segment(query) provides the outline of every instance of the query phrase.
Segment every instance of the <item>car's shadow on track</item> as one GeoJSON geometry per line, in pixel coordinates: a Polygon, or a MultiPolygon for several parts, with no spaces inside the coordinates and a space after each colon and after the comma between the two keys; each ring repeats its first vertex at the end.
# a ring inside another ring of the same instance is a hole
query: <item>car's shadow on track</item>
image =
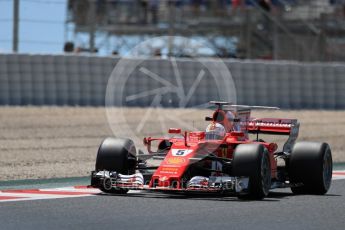
{"type": "Polygon", "coordinates": [[[100,193],[96,195],[101,196],[111,196],[131,198],[136,198],[138,197],[148,199],[167,199],[190,200],[200,200],[219,201],[246,202],[251,202],[255,201],[264,202],[277,202],[281,200],[295,195],[290,192],[270,192],[268,196],[262,200],[255,200],[243,198],[239,198],[236,196],[217,194],[169,194],[163,193],[143,192],[138,193],[131,193],[123,195],[100,193]]]}
{"type": "Polygon", "coordinates": [[[117,197],[136,198],[141,197],[139,198],[152,199],[160,199],[195,200],[201,200],[218,201],[225,202],[223,201],[242,202],[254,202],[252,201],[261,202],[278,202],[285,199],[293,197],[306,196],[338,197],[342,195],[335,194],[315,195],[296,195],[289,191],[278,191],[270,192],[268,196],[261,200],[256,200],[241,198],[237,198],[239,197],[233,195],[211,194],[172,194],[166,193],[152,192],[142,191],[142,192],[123,194],[125,195],[112,194],[100,193],[96,196],[112,196],[117,197]]]}

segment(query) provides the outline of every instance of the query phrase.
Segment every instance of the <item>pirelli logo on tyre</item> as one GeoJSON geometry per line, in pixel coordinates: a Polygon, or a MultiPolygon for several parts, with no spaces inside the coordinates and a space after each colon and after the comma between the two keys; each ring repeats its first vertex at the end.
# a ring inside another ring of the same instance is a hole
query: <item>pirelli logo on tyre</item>
{"type": "Polygon", "coordinates": [[[179,157],[171,157],[169,158],[165,161],[169,164],[177,164],[175,165],[179,164],[182,164],[186,162],[187,161],[183,158],[179,157]]]}

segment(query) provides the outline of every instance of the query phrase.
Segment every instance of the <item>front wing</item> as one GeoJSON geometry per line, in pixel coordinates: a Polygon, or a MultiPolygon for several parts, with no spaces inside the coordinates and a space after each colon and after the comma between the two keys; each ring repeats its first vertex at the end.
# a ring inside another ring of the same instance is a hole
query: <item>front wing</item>
{"type": "Polygon", "coordinates": [[[187,182],[185,187],[181,188],[168,187],[160,186],[152,186],[149,181],[145,183],[142,174],[138,173],[130,175],[124,175],[115,173],[117,172],[101,171],[97,172],[93,171],[91,177],[91,186],[97,188],[104,188],[101,190],[105,191],[115,189],[142,190],[150,191],[154,192],[179,193],[231,193],[235,194],[242,193],[246,193],[248,189],[249,177],[228,177],[230,176],[210,177],[210,178],[198,176],[192,178],[187,182]]]}

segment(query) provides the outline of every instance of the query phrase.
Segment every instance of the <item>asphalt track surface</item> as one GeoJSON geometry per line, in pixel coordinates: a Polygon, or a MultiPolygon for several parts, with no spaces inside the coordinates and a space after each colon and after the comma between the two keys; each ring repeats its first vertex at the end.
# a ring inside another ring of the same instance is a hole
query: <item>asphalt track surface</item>
{"type": "Polygon", "coordinates": [[[51,230],[56,229],[162,229],[166,230],[175,229],[275,229],[283,230],[288,229],[323,229],[345,229],[345,180],[334,180],[328,194],[323,196],[305,195],[294,196],[289,189],[274,190],[267,198],[261,201],[241,201],[234,197],[210,197],[206,196],[190,197],[151,193],[137,193],[124,195],[101,195],[73,198],[0,203],[0,229],[47,229],[51,230]]]}

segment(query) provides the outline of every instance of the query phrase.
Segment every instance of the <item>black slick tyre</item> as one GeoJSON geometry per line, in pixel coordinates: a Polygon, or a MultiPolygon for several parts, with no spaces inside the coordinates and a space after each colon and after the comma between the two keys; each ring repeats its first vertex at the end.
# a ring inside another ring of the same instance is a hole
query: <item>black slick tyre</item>
{"type": "MultiPolygon", "coordinates": [[[[118,173],[127,175],[135,173],[136,160],[135,156],[136,154],[136,150],[133,141],[129,139],[115,138],[106,138],[101,144],[98,150],[95,167],[96,171],[114,171],[118,173]]],[[[115,189],[111,187],[110,180],[105,180],[100,183],[99,188],[102,191],[107,193],[124,194],[128,192],[128,189],[115,189]]]]}
{"type": "Polygon", "coordinates": [[[259,144],[242,144],[237,146],[234,153],[232,167],[232,174],[239,177],[244,176],[249,177],[249,184],[247,193],[245,195],[241,194],[238,197],[242,199],[254,199],[258,200],[262,199],[268,195],[271,185],[271,168],[269,156],[267,149],[263,145],[259,144]]]}
{"type": "Polygon", "coordinates": [[[331,185],[332,177],[333,164],[332,159],[331,149],[327,143],[307,142],[300,142],[295,144],[292,150],[289,161],[289,173],[290,183],[295,187],[291,187],[292,192],[295,194],[309,194],[322,195],[326,193],[329,189],[331,185]]]}

